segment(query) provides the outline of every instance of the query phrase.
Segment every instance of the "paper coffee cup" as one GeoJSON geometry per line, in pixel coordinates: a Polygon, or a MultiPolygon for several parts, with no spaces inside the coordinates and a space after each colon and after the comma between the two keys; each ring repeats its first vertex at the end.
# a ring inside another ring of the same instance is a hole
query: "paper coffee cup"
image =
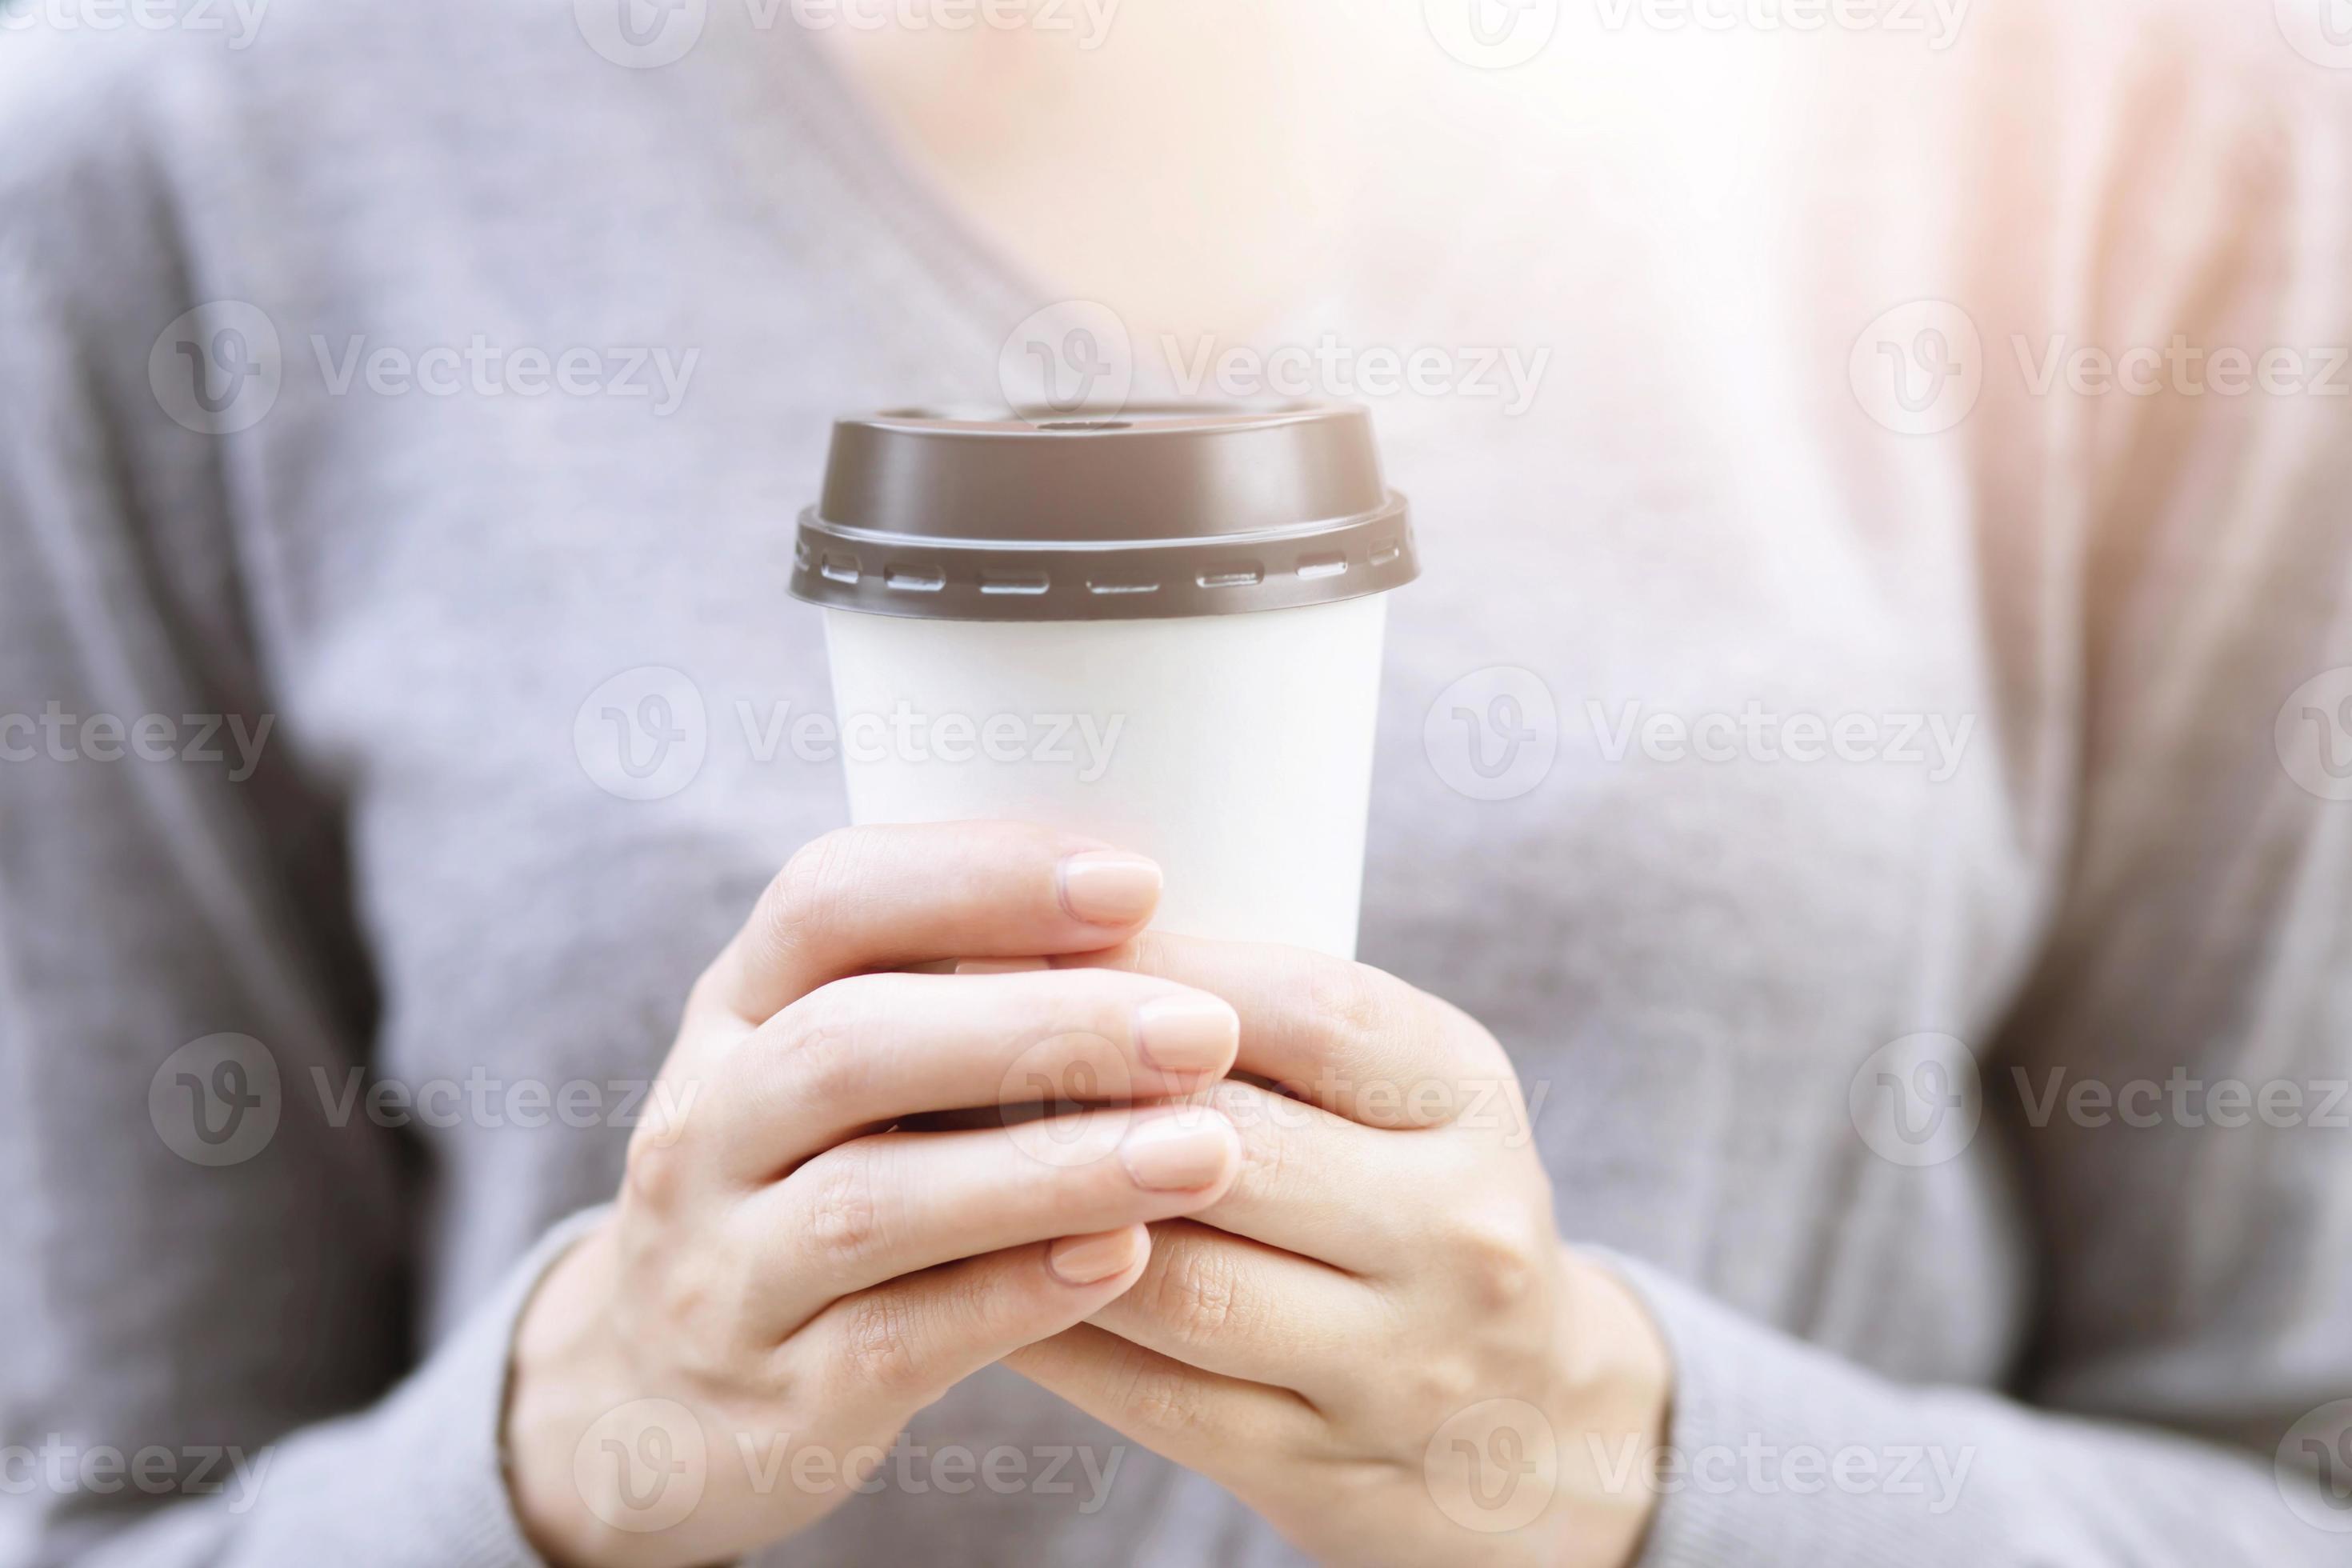
{"type": "Polygon", "coordinates": [[[1348,957],[1355,952],[1387,593],[1418,574],[1406,504],[1381,481],[1368,415],[1358,407],[1307,405],[1266,409],[1180,405],[1042,423],[908,410],[836,422],[821,500],[800,518],[792,592],[823,606],[851,815],[857,824],[1001,818],[1043,822],[1152,856],[1167,875],[1156,926],[1220,939],[1290,942],[1348,957]]]}

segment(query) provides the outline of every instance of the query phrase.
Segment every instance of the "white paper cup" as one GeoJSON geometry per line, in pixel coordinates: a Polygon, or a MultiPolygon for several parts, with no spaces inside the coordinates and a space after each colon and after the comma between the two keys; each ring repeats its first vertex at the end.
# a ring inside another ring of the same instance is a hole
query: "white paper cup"
{"type": "Polygon", "coordinates": [[[1004,818],[1045,823],[1153,857],[1167,876],[1157,927],[1221,939],[1292,943],[1346,957],[1355,953],[1387,591],[1415,574],[1403,502],[1381,487],[1360,410],[1135,415],[1079,428],[896,416],[838,425],[824,503],[803,517],[793,592],[823,605],[852,820],[860,824],[1004,818]]]}

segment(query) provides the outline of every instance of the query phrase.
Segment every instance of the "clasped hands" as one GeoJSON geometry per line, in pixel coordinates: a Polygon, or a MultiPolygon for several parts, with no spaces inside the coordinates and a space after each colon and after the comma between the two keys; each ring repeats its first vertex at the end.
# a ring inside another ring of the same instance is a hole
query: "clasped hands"
{"type": "Polygon", "coordinates": [[[866,1459],[775,1472],[744,1461],[771,1433],[830,1457],[880,1454],[915,1413],[977,1370],[1001,1361],[1139,1443],[1222,1484],[1300,1548],[1328,1562],[1624,1564],[1635,1554],[1653,1501],[1645,1489],[1603,1486],[1604,1457],[1660,1440],[1668,1395],[1667,1357],[1643,1310],[1607,1269],[1561,1245],[1517,1079],[1496,1039],[1457,1008],[1370,967],[1299,950],[1150,933],[1160,873],[1143,858],[1022,824],[851,828],[810,844],[775,878],[747,923],[695,984],[611,1216],[549,1270],[518,1327],[505,1424],[510,1488],[524,1530],[551,1562],[577,1568],[677,1568],[727,1559],[796,1533],[846,1500],[866,1459]]]}

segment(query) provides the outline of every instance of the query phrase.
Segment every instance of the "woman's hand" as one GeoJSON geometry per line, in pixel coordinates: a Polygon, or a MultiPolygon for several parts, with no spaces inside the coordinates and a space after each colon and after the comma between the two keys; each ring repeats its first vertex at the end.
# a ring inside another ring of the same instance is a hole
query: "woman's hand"
{"type": "Polygon", "coordinates": [[[1174,1104],[1132,1110],[1125,1101],[1194,1091],[1232,1065],[1238,1025],[1229,1005],[1176,982],[1096,969],[926,975],[873,972],[917,963],[1087,952],[1129,938],[1153,910],[1160,878],[1151,863],[1036,828],[964,826],[851,830],[816,842],[783,868],[744,928],[696,984],[652,1104],[689,1109],[636,1130],[614,1215],[551,1269],[525,1312],[514,1352],[507,1431],[512,1493],[528,1534],[550,1559],[567,1565],[676,1565],[722,1561],[803,1529],[839,1503],[914,1413],[974,1371],[1100,1310],[1139,1279],[1150,1251],[1144,1223],[1196,1211],[1220,1196],[1239,1163],[1235,1132],[1218,1113],[1174,1104]],[[919,1132],[891,1129],[923,1111],[1059,1098],[1074,1089],[1105,1107],[1020,1125],[919,1132]]]}
{"type": "Polygon", "coordinates": [[[1293,950],[1147,935],[1120,953],[1079,960],[1181,981],[1234,1002],[1243,1020],[1239,1070],[1287,1094],[1234,1079],[1202,1094],[1242,1131],[1244,1168],[1215,1204],[1157,1225],[1141,1282],[1090,1312],[1087,1322],[1012,1354],[1009,1364],[1141,1443],[1219,1481],[1318,1559],[1355,1563],[1518,1563],[1620,1566],[1634,1556],[1651,1509],[1647,1463],[1666,1418],[1669,1362],[1654,1326],[1623,1286],[1557,1240],[1549,1180],[1531,1145],[1527,1108],[1508,1058],[1489,1033],[1454,1008],[1374,969],[1293,950]]]}

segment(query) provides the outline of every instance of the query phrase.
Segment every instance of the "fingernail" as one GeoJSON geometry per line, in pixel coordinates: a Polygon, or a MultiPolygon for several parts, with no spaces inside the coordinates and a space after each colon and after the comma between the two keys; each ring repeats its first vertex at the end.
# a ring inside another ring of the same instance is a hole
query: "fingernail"
{"type": "Polygon", "coordinates": [[[1093,851],[1068,856],[1059,865],[1058,883],[1061,900],[1066,911],[1079,920],[1104,925],[1128,925],[1144,919],[1154,908],[1163,881],[1158,864],[1142,856],[1113,851],[1093,851]]]}
{"type": "Polygon", "coordinates": [[[1137,1031],[1139,1052],[1149,1064],[1167,1073],[1193,1074],[1222,1070],[1233,1062],[1237,1047],[1239,1022],[1234,1009],[1220,998],[1200,994],[1181,994],[1151,998],[1137,1009],[1137,1031]]]}
{"type": "Polygon", "coordinates": [[[957,975],[976,974],[993,974],[1045,971],[1051,966],[1044,961],[1036,959],[1016,959],[978,960],[957,961],[953,972],[957,975]]]}
{"type": "Polygon", "coordinates": [[[1136,1126],[1124,1138],[1118,1151],[1121,1162],[1138,1186],[1155,1191],[1181,1191],[1208,1186],[1222,1177],[1236,1154],[1236,1139],[1231,1125],[1223,1117],[1212,1113],[1191,1113],[1157,1118],[1136,1126]]]}
{"type": "Polygon", "coordinates": [[[1130,1226],[1113,1232],[1064,1238],[1054,1243],[1047,1253],[1048,1267],[1055,1276],[1069,1285],[1087,1285],[1114,1277],[1133,1266],[1140,1250],[1142,1234],[1139,1227],[1130,1226]]]}

